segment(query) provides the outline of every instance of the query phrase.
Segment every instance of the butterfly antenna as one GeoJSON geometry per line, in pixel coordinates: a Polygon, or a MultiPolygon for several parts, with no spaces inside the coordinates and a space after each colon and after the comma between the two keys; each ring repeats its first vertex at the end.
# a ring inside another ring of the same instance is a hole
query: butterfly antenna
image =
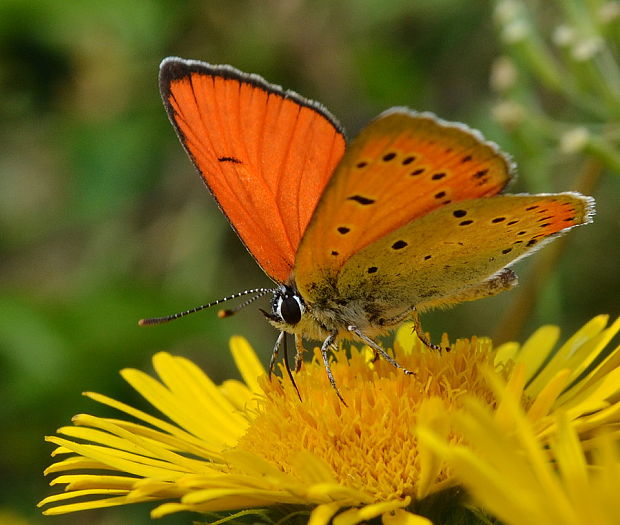
{"type": "Polygon", "coordinates": [[[232,300],[250,294],[257,294],[252,298],[233,310],[221,310],[217,315],[222,318],[232,315],[241,309],[269,292],[273,293],[276,290],[269,288],[256,288],[242,291],[206,304],[190,309],[186,311],[166,316],[142,319],[137,322],[141,326],[156,325],[166,323],[209,308],[224,302],[232,300]]]}
{"type": "Polygon", "coordinates": [[[252,291],[257,292],[255,296],[250,298],[239,305],[232,309],[224,309],[218,311],[218,318],[224,318],[229,317],[234,315],[264,295],[269,292],[273,293],[276,291],[273,289],[257,289],[252,291]]]}

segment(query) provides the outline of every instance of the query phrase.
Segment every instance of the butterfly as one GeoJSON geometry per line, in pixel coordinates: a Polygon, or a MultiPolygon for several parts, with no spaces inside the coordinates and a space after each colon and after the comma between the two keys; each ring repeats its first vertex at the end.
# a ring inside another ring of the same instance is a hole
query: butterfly
{"type": "MultiPolygon", "coordinates": [[[[594,199],[576,193],[500,195],[514,176],[515,168],[510,158],[478,132],[462,124],[446,122],[433,115],[397,106],[378,115],[348,146],[342,126],[323,105],[232,67],[170,57],[162,61],[159,78],[161,95],[171,123],[204,182],[251,255],[277,286],[247,291],[257,294],[243,305],[266,293],[273,293],[270,312],[262,312],[279,333],[270,364],[270,372],[286,333],[294,334],[297,350],[296,367],[302,366],[303,338],[322,340],[321,353],[330,382],[343,402],[330,368],[329,352],[339,338],[359,340],[397,367],[403,368],[374,340],[408,318],[414,318],[419,336],[418,312],[494,295],[513,287],[518,279],[509,266],[572,227],[592,221],[594,199]]],[[[142,321],[146,324],[177,317],[184,314],[142,321]]]]}

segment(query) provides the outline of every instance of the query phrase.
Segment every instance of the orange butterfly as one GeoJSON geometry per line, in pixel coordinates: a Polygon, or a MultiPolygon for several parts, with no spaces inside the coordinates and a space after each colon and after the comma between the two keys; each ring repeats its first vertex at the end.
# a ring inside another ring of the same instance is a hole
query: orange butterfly
{"type": "MultiPolygon", "coordinates": [[[[279,332],[270,367],[287,332],[295,335],[298,368],[303,351],[302,337],[323,340],[321,351],[331,384],[341,398],[330,369],[328,351],[339,337],[358,339],[394,365],[399,366],[373,339],[423,310],[497,294],[516,285],[517,278],[508,266],[571,227],[591,221],[594,199],[574,193],[531,195],[497,195],[513,177],[514,165],[497,147],[464,125],[445,122],[428,113],[418,113],[405,108],[393,108],[379,115],[347,147],[341,124],[321,105],[235,68],[170,57],[160,67],[160,90],[171,122],[197,170],[246,247],[277,288],[251,290],[259,296],[273,291],[271,312],[263,312],[279,332]]],[[[143,325],[178,317],[184,314],[142,321],[143,325]]]]}

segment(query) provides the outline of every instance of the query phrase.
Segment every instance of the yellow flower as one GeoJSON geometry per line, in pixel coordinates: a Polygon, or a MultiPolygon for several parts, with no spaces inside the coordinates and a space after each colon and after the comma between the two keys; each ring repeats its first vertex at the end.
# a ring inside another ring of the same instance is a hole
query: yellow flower
{"type": "Polygon", "coordinates": [[[462,439],[461,444],[450,443],[431,428],[418,427],[418,437],[450,465],[455,479],[467,489],[475,504],[508,525],[554,524],[573,525],[616,525],[620,517],[620,500],[616,492],[620,484],[620,458],[616,443],[620,435],[620,345],[611,351],[604,348],[620,329],[620,319],[605,330],[606,316],[599,316],[586,325],[553,354],[549,351],[558,334],[555,327],[543,327],[522,347],[511,343],[498,349],[498,360],[509,358],[518,363],[508,385],[492,374],[488,377],[499,402],[494,409],[473,398],[464,399],[463,408],[450,415],[449,425],[462,439]],[[526,384],[525,391],[514,383],[526,384]]]}
{"type": "Polygon", "coordinates": [[[620,485],[620,458],[617,447],[618,426],[599,429],[599,435],[587,441],[580,441],[575,427],[571,426],[568,414],[560,412],[554,418],[555,434],[547,440],[541,438],[532,422],[514,397],[505,391],[502,405],[506,418],[498,418],[487,408],[475,400],[465,401],[463,410],[452,415],[452,424],[469,445],[451,446],[428,429],[419,428],[418,433],[422,441],[431,447],[446,460],[453,470],[454,475],[465,487],[477,505],[508,525],[556,524],[571,525],[616,525],[620,517],[620,500],[617,492],[620,485]]]}
{"type": "MultiPolygon", "coordinates": [[[[559,329],[555,326],[544,326],[538,330],[521,346],[515,343],[509,343],[496,348],[495,372],[505,366],[514,366],[507,388],[513,397],[520,400],[538,437],[543,440],[549,439],[557,430],[556,413],[565,413],[570,424],[582,440],[586,440],[595,431],[607,425],[617,424],[620,420],[620,345],[613,350],[606,347],[620,329],[620,317],[607,328],[608,316],[601,315],[594,318],[574,334],[559,349],[553,349],[559,337],[559,329]]],[[[496,416],[500,419],[510,417],[504,414],[505,408],[499,403],[496,416]]],[[[490,380],[497,393],[500,379],[490,376],[490,380]]],[[[506,397],[500,392],[501,399],[506,397]]]]}
{"type": "Polygon", "coordinates": [[[489,376],[508,383],[508,389],[524,404],[539,436],[553,436],[557,427],[553,414],[560,409],[568,413],[571,427],[584,436],[597,427],[620,419],[610,408],[617,389],[612,384],[618,365],[611,355],[588,371],[620,322],[605,330],[606,319],[602,316],[589,323],[551,357],[557,330],[548,327],[540,330],[523,347],[504,345],[494,352],[489,339],[458,340],[447,353],[427,350],[412,333],[411,324],[400,327],[395,342],[395,354],[401,364],[417,373],[409,377],[382,361],[373,362],[370,350],[351,348],[347,358],[343,349],[335,353],[332,370],[348,406],[342,405],[329,385],[318,352],[295,377],[303,402],[287,379],[268,379],[247,341],[238,337],[231,339],[231,350],[245,383],[229,379],[218,387],[190,361],[161,352],[152,359],[159,381],[137,370],[123,370],[124,379],[172,422],[168,422],[93,392],[86,395],[138,419],[138,423],[80,415],[73,420],[75,426],[65,427],[48,440],[58,445],[54,455],[68,457],[51,465],[45,473],[81,472],[60,475],[51,483],[66,485],[65,492],[45,498],[40,505],[51,505],[44,513],[55,514],[142,501],[166,501],[152,511],[153,518],[182,510],[207,512],[287,505],[308,510],[311,525],[327,524],[332,518],[336,525],[350,525],[381,516],[384,524],[429,524],[429,520],[415,514],[419,500],[457,484],[452,468],[437,454],[435,445],[417,439],[417,428],[432,429],[433,435],[452,444],[462,443],[462,436],[450,430],[450,415],[461,409],[467,396],[496,411],[498,419],[509,417],[490,385],[489,376]],[[109,471],[108,475],[82,473],[86,470],[109,471]]]}

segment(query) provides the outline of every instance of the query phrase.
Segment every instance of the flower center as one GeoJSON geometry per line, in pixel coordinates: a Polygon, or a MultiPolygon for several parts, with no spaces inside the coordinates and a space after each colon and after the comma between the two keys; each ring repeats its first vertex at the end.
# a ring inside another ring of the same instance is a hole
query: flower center
{"type": "MultiPolygon", "coordinates": [[[[403,366],[415,372],[416,376],[409,376],[382,360],[372,361],[372,353],[352,347],[348,360],[343,349],[334,354],[333,375],[348,406],[342,404],[329,384],[317,348],[312,362],[306,363],[295,377],[303,402],[299,400],[288,378],[263,379],[264,398],[259,404],[257,412],[246,433],[235,447],[253,453],[277,465],[282,471],[295,476],[298,468],[295,458],[302,452],[309,452],[331,468],[335,478],[340,484],[366,493],[370,500],[379,501],[413,495],[420,476],[420,457],[415,434],[416,425],[420,419],[420,405],[430,398],[439,397],[450,411],[458,407],[464,394],[470,393],[493,404],[493,396],[485,382],[482,370],[493,365],[493,354],[489,340],[460,340],[447,352],[431,351],[411,337],[399,337],[396,342],[395,357],[403,366]]],[[[448,472],[442,471],[437,482],[447,477],[448,472]]]]}

